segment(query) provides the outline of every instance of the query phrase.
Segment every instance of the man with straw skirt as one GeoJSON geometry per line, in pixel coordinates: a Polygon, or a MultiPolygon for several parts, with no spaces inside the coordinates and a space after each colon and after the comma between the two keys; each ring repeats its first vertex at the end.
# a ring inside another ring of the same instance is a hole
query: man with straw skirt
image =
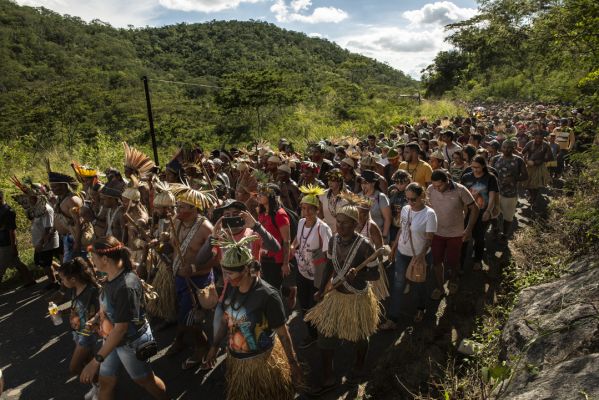
{"type": "Polygon", "coordinates": [[[189,333],[192,337],[195,350],[192,356],[186,359],[182,365],[182,369],[187,370],[200,364],[208,349],[207,337],[202,328],[202,324],[205,317],[204,310],[200,307],[198,298],[196,294],[199,289],[205,288],[214,282],[213,267],[216,264],[211,261],[203,265],[195,265],[195,256],[211,235],[213,230],[212,224],[198,212],[205,212],[216,203],[216,199],[210,192],[193,189],[185,184],[174,183],[169,185],[177,201],[176,220],[171,222],[172,231],[171,236],[171,244],[174,249],[172,272],[174,276],[178,307],[177,319],[178,323],[177,333],[174,341],[166,354],[170,356],[181,352],[186,346],[184,342],[184,336],[189,333]]]}
{"type": "Polygon", "coordinates": [[[380,318],[380,307],[369,282],[379,279],[377,254],[369,239],[356,232],[359,219],[358,205],[349,198],[348,203],[339,209],[336,216],[337,232],[329,242],[327,254],[328,258],[319,291],[316,296],[320,302],[307,313],[305,320],[316,327],[319,335],[318,342],[321,352],[323,367],[322,373],[323,379],[322,385],[311,393],[315,396],[319,396],[337,387],[333,370],[334,350],[339,346],[341,339],[355,344],[355,361],[352,371],[345,377],[348,383],[358,383],[364,375],[364,366],[369,344],[369,338],[377,329],[380,318]]]}
{"type": "Polygon", "coordinates": [[[207,356],[207,363],[212,367],[215,363],[219,344],[228,333],[228,352],[226,378],[227,382],[226,399],[231,400],[247,400],[264,399],[293,400],[295,393],[294,385],[301,384],[301,371],[286,324],[284,307],[278,290],[273,287],[252,272],[254,262],[248,242],[254,240],[256,236],[248,236],[237,242],[224,238],[214,242],[224,251],[221,263],[223,273],[229,284],[217,308],[216,315],[222,315],[214,321],[214,342],[207,356]]]}

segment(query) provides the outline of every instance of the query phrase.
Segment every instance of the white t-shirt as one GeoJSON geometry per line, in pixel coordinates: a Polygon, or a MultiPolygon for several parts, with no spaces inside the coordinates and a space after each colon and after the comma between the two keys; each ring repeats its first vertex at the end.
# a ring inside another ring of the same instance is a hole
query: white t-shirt
{"type": "Polygon", "coordinates": [[[436,215],[433,209],[427,206],[417,212],[412,211],[411,206],[406,204],[401,211],[401,234],[398,243],[398,249],[401,254],[409,256],[414,256],[410,242],[408,227],[411,230],[414,249],[417,255],[421,253],[426,243],[426,233],[435,233],[437,230],[437,220],[436,215]]]}
{"type": "MultiPolygon", "coordinates": [[[[31,227],[32,244],[36,246],[40,244],[47,228],[52,228],[54,223],[54,210],[49,204],[45,204],[45,213],[42,215],[34,218],[31,227]]],[[[52,250],[59,247],[59,240],[57,231],[53,231],[53,233],[49,236],[48,240],[40,251],[52,250]]]]}
{"type": "Polygon", "coordinates": [[[330,189],[327,189],[325,193],[319,196],[319,198],[323,212],[324,222],[330,227],[332,234],[336,233],[336,215],[338,210],[347,203],[347,201],[334,196],[328,197],[330,189]]]}
{"type": "MultiPolygon", "coordinates": [[[[319,276],[321,271],[316,271],[313,261],[315,255],[325,257],[328,249],[328,244],[332,234],[330,227],[323,221],[317,218],[315,224],[311,227],[305,227],[305,218],[301,218],[298,223],[298,229],[296,237],[297,245],[295,255],[298,266],[298,270],[302,276],[313,281],[315,276],[319,276]]],[[[324,264],[316,266],[318,268],[324,269],[324,264]]]]}

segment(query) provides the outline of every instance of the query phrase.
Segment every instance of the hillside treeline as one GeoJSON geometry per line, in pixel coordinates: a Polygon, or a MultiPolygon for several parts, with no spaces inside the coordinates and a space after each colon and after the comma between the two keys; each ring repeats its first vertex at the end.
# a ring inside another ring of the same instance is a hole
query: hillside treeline
{"type": "Polygon", "coordinates": [[[447,27],[450,33],[447,41],[454,46],[454,50],[440,52],[430,66],[422,72],[428,96],[452,95],[464,99],[487,100],[491,101],[520,99],[538,101],[563,101],[574,102],[582,100],[590,104],[597,104],[599,85],[599,2],[594,0],[479,0],[479,13],[473,18],[447,27]]]}
{"type": "Polygon", "coordinates": [[[402,104],[396,94],[416,91],[416,82],[402,73],[382,63],[351,53],[328,41],[285,30],[264,22],[215,21],[199,24],[180,24],[157,28],[116,29],[101,21],[87,23],[76,17],[63,16],[44,8],[21,7],[7,0],[0,1],[0,141],[18,140],[39,149],[57,143],[72,145],[94,141],[99,132],[112,138],[140,142],[147,141],[146,107],[141,76],[149,76],[159,145],[176,145],[183,141],[215,145],[231,140],[240,141],[259,136],[296,135],[323,128],[379,127],[399,118],[398,113],[402,104]]]}

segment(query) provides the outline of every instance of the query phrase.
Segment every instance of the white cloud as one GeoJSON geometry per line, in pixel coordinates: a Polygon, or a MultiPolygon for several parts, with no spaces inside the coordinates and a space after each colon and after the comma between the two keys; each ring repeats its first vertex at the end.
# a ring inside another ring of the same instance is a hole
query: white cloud
{"type": "Polygon", "coordinates": [[[127,25],[142,26],[151,25],[152,21],[160,15],[160,11],[156,0],[137,0],[133,1],[113,0],[94,1],[72,0],[16,0],[17,4],[38,7],[42,6],[62,14],[66,14],[79,17],[88,22],[95,19],[107,22],[116,27],[126,27],[127,25]]]}
{"type": "Polygon", "coordinates": [[[295,0],[291,1],[290,5],[294,12],[297,12],[308,9],[312,4],[311,0],[295,0]]]}
{"type": "Polygon", "coordinates": [[[478,10],[470,8],[462,8],[449,1],[442,1],[426,4],[419,9],[406,11],[401,15],[410,22],[404,29],[396,26],[364,26],[354,34],[333,38],[339,45],[347,49],[387,63],[393,67],[401,70],[415,78],[420,78],[421,70],[430,64],[439,51],[452,49],[450,45],[443,41],[448,33],[444,28],[445,25],[473,17],[478,10]]]}
{"type": "Polygon", "coordinates": [[[242,3],[255,3],[261,0],[158,0],[160,5],[166,8],[176,10],[189,12],[190,11],[196,11],[206,13],[213,12],[217,12],[229,9],[235,9],[242,3]]]}
{"type": "Polygon", "coordinates": [[[346,36],[334,39],[339,45],[349,50],[387,63],[391,66],[398,69],[415,78],[419,78],[421,70],[432,61],[438,51],[448,49],[449,45],[443,42],[445,32],[442,27],[436,27],[426,31],[417,31],[393,27],[371,27],[363,30],[358,34],[346,36]]]}
{"type": "Polygon", "coordinates": [[[401,15],[413,24],[424,25],[440,25],[444,26],[448,24],[455,23],[473,17],[477,12],[477,10],[472,8],[462,8],[449,1],[440,1],[442,2],[429,3],[417,10],[412,10],[406,11],[401,15]]]}
{"type": "Polygon", "coordinates": [[[276,20],[279,22],[299,22],[311,24],[322,23],[338,23],[348,18],[349,16],[345,11],[334,7],[318,7],[313,10],[311,14],[300,14],[299,11],[306,11],[311,5],[311,0],[293,0],[289,6],[285,0],[276,0],[270,9],[275,15],[276,20]]]}

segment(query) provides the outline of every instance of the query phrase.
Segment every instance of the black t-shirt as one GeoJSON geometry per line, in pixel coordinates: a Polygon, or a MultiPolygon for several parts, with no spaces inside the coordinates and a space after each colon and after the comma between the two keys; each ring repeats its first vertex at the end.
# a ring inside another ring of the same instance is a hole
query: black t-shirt
{"type": "Polygon", "coordinates": [[[146,322],[145,315],[145,308],[143,302],[143,289],[139,277],[133,272],[129,271],[125,271],[111,281],[107,281],[104,285],[101,293],[100,302],[102,322],[102,331],[101,336],[105,337],[115,324],[128,322],[129,324],[126,336],[124,342],[128,339],[134,338],[137,334],[139,330],[146,322]],[[105,326],[108,321],[109,327],[105,326]]]}
{"type": "Polygon", "coordinates": [[[77,296],[74,289],[71,290],[71,301],[70,324],[72,329],[81,335],[86,336],[92,335],[90,330],[85,323],[94,317],[99,308],[99,290],[95,285],[88,284],[82,292],[77,296]]]}
{"type": "Polygon", "coordinates": [[[489,192],[497,192],[499,191],[496,177],[490,173],[486,173],[479,178],[476,178],[473,173],[467,173],[462,176],[461,183],[470,191],[481,211],[483,211],[487,209],[489,202],[489,192]]]}
{"type": "Polygon", "coordinates": [[[16,228],[16,214],[7,204],[3,204],[5,205],[0,206],[0,247],[11,246],[10,235],[10,231],[17,229],[16,228]]]}
{"type": "Polygon", "coordinates": [[[283,304],[278,291],[260,278],[256,278],[253,287],[246,293],[240,293],[237,287],[228,286],[222,301],[218,306],[216,314],[222,313],[226,319],[229,333],[229,340],[228,347],[231,355],[237,358],[245,358],[255,356],[271,349],[274,344],[274,330],[284,325],[286,321],[283,304]]]}

